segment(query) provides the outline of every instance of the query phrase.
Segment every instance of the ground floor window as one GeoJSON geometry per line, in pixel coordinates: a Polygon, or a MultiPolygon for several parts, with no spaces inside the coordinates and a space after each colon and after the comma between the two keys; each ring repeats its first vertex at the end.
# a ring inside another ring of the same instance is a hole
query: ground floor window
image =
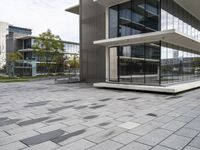
{"type": "Polygon", "coordinates": [[[200,55],[196,53],[192,52],[192,50],[187,49],[175,46],[167,43],[161,42],[154,42],[150,43],[147,43],[135,45],[131,45],[112,47],[109,50],[109,82],[117,82],[127,84],[160,85],[165,84],[185,81],[189,80],[200,79],[200,55]]]}

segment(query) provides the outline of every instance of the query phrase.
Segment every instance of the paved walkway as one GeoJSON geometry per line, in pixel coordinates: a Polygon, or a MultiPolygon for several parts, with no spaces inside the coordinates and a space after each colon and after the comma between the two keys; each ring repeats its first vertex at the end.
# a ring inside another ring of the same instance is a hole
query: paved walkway
{"type": "Polygon", "coordinates": [[[168,150],[200,150],[200,89],[174,96],[154,94],[112,90],[96,89],[84,84],[55,85],[52,81],[43,81],[39,82],[17,83],[4,84],[0,84],[0,150],[82,150],[86,149],[91,150],[168,150]]]}

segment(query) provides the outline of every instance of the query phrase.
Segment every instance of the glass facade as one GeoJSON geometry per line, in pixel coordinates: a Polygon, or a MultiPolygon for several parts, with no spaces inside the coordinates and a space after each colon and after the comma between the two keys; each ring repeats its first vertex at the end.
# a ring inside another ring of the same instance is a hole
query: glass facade
{"type": "Polygon", "coordinates": [[[160,61],[160,45],[159,41],[154,43],[149,43],[137,45],[133,45],[114,47],[110,48],[109,55],[110,53],[109,60],[109,80],[111,81],[123,83],[140,84],[155,85],[159,85],[160,83],[159,79],[160,61]]]}
{"type": "Polygon", "coordinates": [[[178,82],[183,82],[183,81],[199,79],[200,77],[200,54],[194,53],[192,53],[190,49],[185,49],[187,48],[180,47],[170,44],[162,42],[161,49],[161,82],[162,84],[178,82]]]}
{"type": "Polygon", "coordinates": [[[199,20],[198,20],[173,1],[169,0],[162,0],[161,3],[161,30],[165,30],[176,29],[180,32],[181,32],[195,39],[200,40],[200,25],[199,20]]]}
{"type": "Polygon", "coordinates": [[[159,85],[162,85],[186,81],[200,79],[200,54],[192,52],[188,49],[170,44],[162,42],[155,42],[151,43],[148,43],[136,45],[132,45],[124,46],[113,47],[109,49],[109,82],[115,82],[131,84],[159,85]]]}
{"type": "MultiPolygon", "coordinates": [[[[194,50],[159,41],[157,42],[145,43],[134,45],[130,45],[118,46],[109,48],[109,81],[114,82],[132,84],[159,85],[162,85],[193,80],[200,79],[200,53],[194,50]]],[[[200,40],[200,24],[198,20],[172,0],[132,0],[109,8],[110,23],[109,26],[109,34],[110,38],[141,34],[143,33],[175,29],[180,32],[197,40],[200,40]]]]}
{"type": "Polygon", "coordinates": [[[109,37],[111,38],[132,35],[143,33],[152,32],[160,30],[159,27],[159,7],[160,5],[159,0],[133,0],[114,6],[109,8],[109,26],[110,32],[109,37]]]}

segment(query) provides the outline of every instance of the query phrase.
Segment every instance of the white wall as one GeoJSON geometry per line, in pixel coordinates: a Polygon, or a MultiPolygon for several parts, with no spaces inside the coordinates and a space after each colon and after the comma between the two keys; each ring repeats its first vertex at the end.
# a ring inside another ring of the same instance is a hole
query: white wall
{"type": "Polygon", "coordinates": [[[6,36],[8,33],[8,28],[9,24],[4,22],[0,22],[0,69],[2,69],[2,68],[6,63],[6,36]]]}

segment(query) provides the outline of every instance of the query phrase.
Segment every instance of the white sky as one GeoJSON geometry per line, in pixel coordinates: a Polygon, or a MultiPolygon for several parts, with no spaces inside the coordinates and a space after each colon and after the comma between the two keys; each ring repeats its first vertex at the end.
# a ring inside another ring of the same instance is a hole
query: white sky
{"type": "Polygon", "coordinates": [[[0,0],[0,21],[8,22],[12,25],[22,27],[28,28],[32,29],[34,37],[41,33],[47,31],[45,30],[50,29],[54,34],[58,35],[63,39],[61,40],[79,42],[79,19],[78,15],[71,14],[64,11],[67,7],[72,5],[74,4],[78,4],[78,0],[0,0]]]}

